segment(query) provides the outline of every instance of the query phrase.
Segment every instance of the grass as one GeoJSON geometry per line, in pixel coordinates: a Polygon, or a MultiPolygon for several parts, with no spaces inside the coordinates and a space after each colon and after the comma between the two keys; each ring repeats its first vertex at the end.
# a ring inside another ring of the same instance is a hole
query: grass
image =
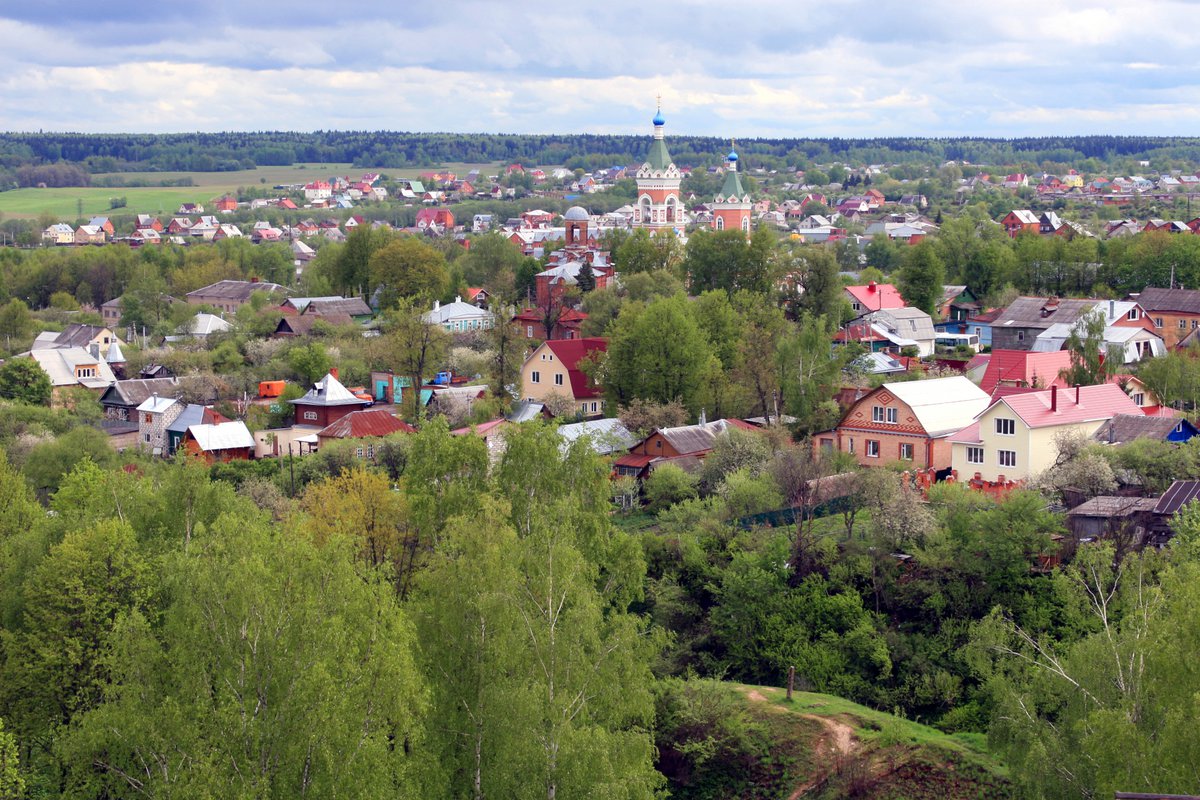
{"type": "Polygon", "coordinates": [[[858,738],[867,743],[876,743],[882,746],[909,745],[921,746],[949,752],[976,766],[1002,777],[1007,775],[1006,769],[996,762],[988,750],[984,735],[975,733],[947,734],[931,727],[867,707],[833,695],[796,691],[791,702],[786,699],[786,690],[780,688],[744,686],[744,690],[757,690],[773,704],[788,711],[836,719],[852,726],[858,738]]]}
{"type": "Polygon", "coordinates": [[[194,185],[177,187],[98,187],[30,188],[0,192],[0,213],[10,217],[32,218],[47,213],[64,220],[108,214],[140,214],[171,215],[182,203],[191,202],[208,206],[215,199],[240,187],[303,183],[314,179],[342,175],[354,178],[365,172],[385,172],[392,177],[415,178],[422,172],[438,169],[452,171],[460,176],[477,167],[485,174],[496,171],[497,165],[452,163],[437,167],[417,167],[398,169],[370,168],[354,168],[348,163],[300,164],[227,172],[137,172],[96,174],[92,179],[98,183],[107,178],[153,182],[190,178],[194,185]],[[109,200],[115,197],[126,197],[127,206],[111,210],[109,200]]]}

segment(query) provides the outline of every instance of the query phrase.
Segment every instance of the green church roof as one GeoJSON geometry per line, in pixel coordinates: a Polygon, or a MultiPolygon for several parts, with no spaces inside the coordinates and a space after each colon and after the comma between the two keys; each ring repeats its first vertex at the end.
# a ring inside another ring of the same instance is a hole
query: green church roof
{"type": "Polygon", "coordinates": [[[660,171],[665,171],[673,163],[666,147],[664,139],[656,137],[652,142],[647,158],[647,162],[653,170],[660,171]]]}
{"type": "Polygon", "coordinates": [[[740,180],[740,173],[732,169],[726,169],[725,178],[720,195],[725,198],[742,198],[747,194],[740,180]]]}

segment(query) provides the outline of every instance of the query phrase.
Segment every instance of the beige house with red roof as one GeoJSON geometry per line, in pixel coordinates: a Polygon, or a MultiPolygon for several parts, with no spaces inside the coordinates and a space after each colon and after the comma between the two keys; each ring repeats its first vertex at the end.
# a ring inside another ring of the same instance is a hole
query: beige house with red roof
{"type": "Polygon", "coordinates": [[[1091,437],[1106,421],[1118,414],[1143,414],[1135,403],[1117,384],[1108,384],[1060,389],[1056,385],[1047,390],[1005,395],[997,398],[980,413],[972,424],[950,437],[952,454],[951,463],[960,480],[977,479],[998,482],[1027,480],[1053,465],[1058,454],[1054,438],[1061,432],[1077,431],[1091,437]]]}
{"type": "Polygon", "coordinates": [[[594,383],[581,368],[581,364],[586,358],[604,353],[607,348],[607,340],[603,338],[583,338],[566,340],[549,340],[540,345],[525,361],[521,374],[522,382],[521,399],[544,403],[558,396],[568,397],[582,416],[591,417],[601,415],[603,408],[603,389],[594,383]]]}

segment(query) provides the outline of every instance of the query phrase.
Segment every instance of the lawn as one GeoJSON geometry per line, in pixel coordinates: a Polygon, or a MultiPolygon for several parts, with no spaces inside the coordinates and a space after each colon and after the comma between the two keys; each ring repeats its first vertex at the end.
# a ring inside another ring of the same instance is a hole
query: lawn
{"type": "Polygon", "coordinates": [[[487,174],[496,170],[496,164],[448,164],[438,168],[416,167],[406,169],[354,168],[345,163],[329,164],[300,164],[283,167],[269,167],[229,172],[142,172],[98,174],[92,177],[96,182],[115,177],[130,181],[157,181],[190,178],[195,185],[179,187],[101,187],[31,188],[0,192],[0,212],[6,216],[32,218],[46,212],[64,221],[110,213],[172,215],[182,203],[190,202],[208,205],[215,199],[242,186],[292,184],[339,175],[356,177],[365,172],[384,172],[394,177],[416,177],[419,173],[435,169],[445,169],[464,176],[471,168],[479,168],[487,174]],[[115,197],[126,197],[126,208],[111,209],[109,200],[115,197]]]}

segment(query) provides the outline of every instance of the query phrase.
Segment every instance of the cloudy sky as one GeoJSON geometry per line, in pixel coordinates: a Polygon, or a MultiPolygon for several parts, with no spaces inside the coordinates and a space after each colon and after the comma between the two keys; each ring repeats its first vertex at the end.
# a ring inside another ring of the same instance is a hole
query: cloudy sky
{"type": "Polygon", "coordinates": [[[137,3],[126,0],[3,0],[0,11],[0,129],[129,132],[352,129],[519,133],[644,132],[660,94],[670,132],[726,136],[1022,135],[1120,133],[1196,135],[1200,130],[1200,76],[1191,24],[1197,3],[1156,0],[1010,0],[984,8],[971,0],[843,0],[837,3],[788,0],[541,2],[267,0],[137,3]]]}

